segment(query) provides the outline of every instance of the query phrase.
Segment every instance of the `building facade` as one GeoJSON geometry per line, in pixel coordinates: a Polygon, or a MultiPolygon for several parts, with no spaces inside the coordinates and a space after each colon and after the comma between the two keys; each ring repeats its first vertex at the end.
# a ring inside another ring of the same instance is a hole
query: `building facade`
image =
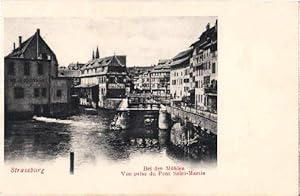
{"type": "Polygon", "coordinates": [[[58,76],[59,78],[63,78],[68,79],[72,81],[72,87],[73,87],[80,84],[80,70],[70,69],[59,67],[58,70],[58,76]]]}
{"type": "Polygon", "coordinates": [[[192,55],[192,51],[191,47],[190,49],[183,51],[178,54],[172,59],[170,77],[170,90],[171,96],[173,101],[182,101],[190,95],[189,93],[190,87],[190,59],[192,55]]]}
{"type": "Polygon", "coordinates": [[[196,42],[192,44],[193,48],[193,55],[190,64],[193,75],[192,74],[193,81],[190,85],[195,88],[195,103],[196,107],[202,110],[206,110],[217,114],[217,83],[218,63],[217,59],[218,55],[217,48],[217,20],[214,27],[210,27],[209,23],[206,27],[206,31],[204,31],[196,42]]]}
{"type": "Polygon", "coordinates": [[[58,115],[63,113],[64,109],[68,109],[69,103],[70,84],[68,80],[62,80],[57,78],[58,62],[54,53],[40,35],[40,30],[37,29],[36,33],[24,42],[22,42],[22,37],[19,35],[19,47],[15,48],[15,44],[12,52],[4,58],[5,68],[5,112],[7,118],[29,117],[33,115],[58,115]]]}
{"type": "Polygon", "coordinates": [[[154,96],[163,97],[165,97],[169,95],[170,93],[170,66],[172,61],[169,59],[165,59],[163,60],[159,60],[158,64],[151,70],[149,80],[151,80],[151,91],[154,96]]]}
{"type": "Polygon", "coordinates": [[[149,70],[140,74],[139,75],[137,80],[135,81],[134,86],[135,90],[140,93],[150,93],[151,91],[151,80],[150,76],[151,71],[149,70]]]}
{"type": "MultiPolygon", "coordinates": [[[[133,85],[132,90],[133,91],[137,93],[142,92],[143,92],[143,85],[142,80],[143,82],[142,76],[148,77],[148,73],[154,68],[154,65],[150,66],[139,66],[127,67],[127,69],[129,76],[131,79],[133,85]]],[[[150,93],[150,86],[148,90],[150,93]]],[[[149,83],[149,78],[148,81],[149,83]]],[[[149,76],[150,78],[150,75],[149,76]]]]}
{"type": "Polygon", "coordinates": [[[126,56],[117,56],[112,56],[101,58],[95,58],[90,61],[86,64],[80,68],[80,72],[81,84],[74,88],[77,88],[80,96],[80,104],[95,107],[114,108],[120,101],[120,100],[126,96],[128,83],[130,80],[127,73],[126,66],[126,56]]]}
{"type": "Polygon", "coordinates": [[[140,93],[149,93],[154,96],[159,97],[165,97],[169,96],[170,92],[170,66],[172,61],[169,59],[161,59],[163,60],[159,60],[158,64],[156,65],[144,68],[143,71],[139,72],[134,78],[134,88],[135,92],[140,93]]]}

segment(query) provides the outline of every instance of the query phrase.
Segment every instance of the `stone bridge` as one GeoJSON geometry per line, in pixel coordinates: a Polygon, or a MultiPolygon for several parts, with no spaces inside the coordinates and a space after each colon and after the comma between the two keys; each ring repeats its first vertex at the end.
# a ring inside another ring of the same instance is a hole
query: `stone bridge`
{"type": "Polygon", "coordinates": [[[186,119],[192,123],[201,127],[208,130],[216,135],[217,135],[217,114],[209,113],[211,112],[206,112],[187,107],[180,108],[171,106],[166,106],[167,111],[170,115],[171,113],[171,118],[178,118],[184,120],[186,119]]]}

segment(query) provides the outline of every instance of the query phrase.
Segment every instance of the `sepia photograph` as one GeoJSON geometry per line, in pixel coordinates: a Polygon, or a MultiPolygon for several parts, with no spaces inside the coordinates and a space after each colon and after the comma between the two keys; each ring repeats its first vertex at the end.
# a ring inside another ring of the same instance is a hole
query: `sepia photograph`
{"type": "Polygon", "coordinates": [[[4,62],[5,66],[5,163],[28,161],[41,162],[55,161],[64,158],[70,161],[70,173],[74,172],[83,165],[97,164],[100,159],[114,162],[130,160],[144,154],[177,163],[193,163],[217,167],[217,101],[218,51],[217,46],[218,22],[217,17],[207,16],[189,17],[111,17],[92,19],[72,18],[67,20],[48,18],[9,18],[4,20],[5,54],[4,62]]]}
{"type": "Polygon", "coordinates": [[[115,0],[111,1],[97,0],[84,1],[54,0],[37,1],[3,0],[0,22],[0,51],[2,80],[0,112],[2,119],[1,151],[2,165],[0,195],[84,195],[88,194],[123,195],[277,195],[295,196],[299,194],[299,80],[299,2],[257,2],[199,1],[115,0]]]}

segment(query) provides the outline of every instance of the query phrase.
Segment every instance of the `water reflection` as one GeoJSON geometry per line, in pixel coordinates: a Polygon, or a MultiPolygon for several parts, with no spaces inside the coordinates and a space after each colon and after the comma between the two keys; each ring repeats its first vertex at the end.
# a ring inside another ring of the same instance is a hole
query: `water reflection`
{"type": "Polygon", "coordinates": [[[32,121],[23,121],[11,122],[6,124],[5,133],[5,160],[10,159],[54,159],[58,156],[68,153],[70,150],[70,132],[67,126],[63,124],[56,123],[42,122],[32,121]]]}
{"type": "MultiPolygon", "coordinates": [[[[165,159],[188,160],[199,160],[199,157],[194,157],[179,149],[171,145],[161,145],[158,135],[161,135],[157,129],[142,130],[138,128],[125,131],[113,131],[109,130],[109,125],[115,114],[115,111],[105,110],[99,110],[97,115],[78,114],[67,119],[63,120],[44,118],[37,118],[36,120],[24,121],[12,121],[6,123],[5,132],[5,161],[22,160],[27,159],[32,160],[45,161],[54,160],[58,158],[68,158],[69,152],[73,151],[76,157],[75,162],[76,166],[95,163],[99,160],[128,160],[137,152],[142,153],[146,152],[164,154],[165,159]]],[[[213,156],[207,155],[211,158],[213,156]]]]}

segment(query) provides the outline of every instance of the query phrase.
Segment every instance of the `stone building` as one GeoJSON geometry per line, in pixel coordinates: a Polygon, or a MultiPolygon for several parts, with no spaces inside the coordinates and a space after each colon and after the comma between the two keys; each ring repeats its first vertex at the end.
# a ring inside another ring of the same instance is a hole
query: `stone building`
{"type": "Polygon", "coordinates": [[[80,97],[80,101],[81,105],[92,106],[90,107],[114,108],[118,105],[122,98],[124,98],[128,92],[126,90],[128,86],[129,79],[126,68],[126,56],[115,55],[107,57],[100,58],[98,49],[96,52],[96,57],[90,61],[86,64],[80,68],[80,72],[81,84],[75,87],[80,97]]]}
{"type": "Polygon", "coordinates": [[[193,55],[190,64],[192,72],[192,79],[191,84],[190,82],[191,87],[195,89],[195,103],[196,107],[202,110],[207,110],[216,114],[217,110],[217,80],[218,64],[217,59],[218,55],[217,48],[217,20],[214,27],[210,27],[210,23],[206,26],[206,30],[204,31],[196,42],[192,44],[193,50],[193,55]]]}
{"type": "Polygon", "coordinates": [[[12,52],[6,56],[4,60],[5,68],[5,113],[7,118],[25,118],[34,115],[64,115],[65,111],[68,111],[69,107],[70,93],[70,81],[57,78],[58,68],[58,62],[55,53],[50,48],[40,35],[40,30],[37,29],[36,33],[26,40],[27,41],[22,42],[22,37],[19,35],[19,45],[16,49],[15,44],[12,52]]]}
{"type": "Polygon", "coordinates": [[[192,55],[192,48],[186,49],[188,50],[183,51],[178,54],[173,58],[172,59],[170,75],[170,93],[173,101],[183,101],[183,99],[189,96],[190,84],[190,59],[192,55]]]}

